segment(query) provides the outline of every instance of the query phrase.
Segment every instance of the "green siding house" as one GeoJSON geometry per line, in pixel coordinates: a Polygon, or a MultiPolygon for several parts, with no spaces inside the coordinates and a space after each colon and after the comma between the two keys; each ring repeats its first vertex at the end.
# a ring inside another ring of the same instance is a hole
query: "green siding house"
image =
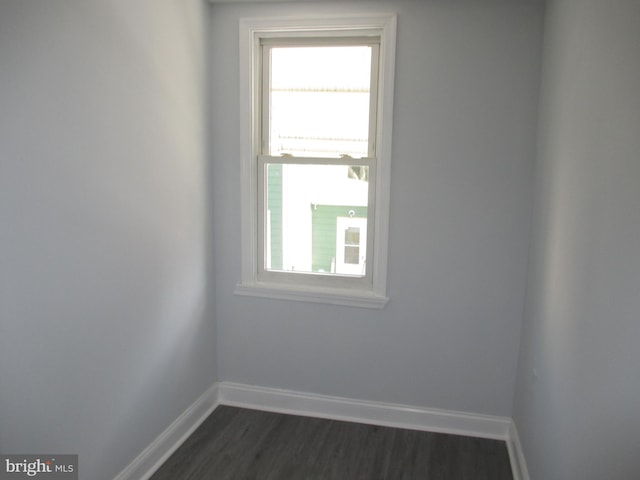
{"type": "Polygon", "coordinates": [[[316,170],[302,172],[297,168],[287,169],[288,165],[270,164],[267,168],[265,183],[266,191],[266,268],[273,270],[293,270],[358,275],[364,273],[364,259],[366,251],[367,187],[368,179],[354,178],[348,167],[332,166],[331,176],[326,176],[326,171],[316,170]]]}

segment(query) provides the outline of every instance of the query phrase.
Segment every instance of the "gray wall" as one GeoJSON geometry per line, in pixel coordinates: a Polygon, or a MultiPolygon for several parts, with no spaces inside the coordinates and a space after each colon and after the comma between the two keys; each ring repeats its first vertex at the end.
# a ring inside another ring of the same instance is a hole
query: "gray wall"
{"type": "Polygon", "coordinates": [[[640,269],[640,3],[634,0],[563,0],[550,3],[546,20],[537,197],[526,316],[514,412],[532,480],[600,479],[633,480],[640,478],[640,269]]]}
{"type": "Polygon", "coordinates": [[[215,336],[208,282],[209,215],[207,180],[207,117],[206,7],[199,1],[60,0],[48,1],[1,0],[0,13],[0,451],[4,453],[79,453],[81,478],[100,480],[112,478],[215,381],[215,336]]]}
{"type": "Polygon", "coordinates": [[[524,299],[535,140],[543,9],[541,2],[521,1],[419,1],[213,5],[213,64],[226,66],[215,70],[213,82],[214,241],[219,375],[221,380],[348,397],[509,416],[511,411],[524,299]],[[389,287],[390,303],[381,311],[233,296],[234,287],[240,279],[239,218],[238,18],[246,16],[310,13],[337,13],[363,11],[399,12],[392,176],[389,287]]]}

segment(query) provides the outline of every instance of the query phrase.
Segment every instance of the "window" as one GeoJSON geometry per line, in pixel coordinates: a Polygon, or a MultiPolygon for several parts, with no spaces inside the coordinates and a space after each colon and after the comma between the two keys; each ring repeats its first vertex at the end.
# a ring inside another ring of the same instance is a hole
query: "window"
{"type": "MultiPolygon", "coordinates": [[[[336,252],[335,267],[331,271],[340,274],[363,276],[366,270],[366,248],[367,226],[367,218],[349,217],[337,217],[336,246],[336,252]]],[[[348,213],[352,214],[353,210],[348,213]]]]}
{"type": "Polygon", "coordinates": [[[242,20],[240,25],[242,173],[242,279],[235,291],[241,294],[381,308],[386,302],[387,246],[395,17],[386,15],[362,18],[282,19],[242,20]]]}

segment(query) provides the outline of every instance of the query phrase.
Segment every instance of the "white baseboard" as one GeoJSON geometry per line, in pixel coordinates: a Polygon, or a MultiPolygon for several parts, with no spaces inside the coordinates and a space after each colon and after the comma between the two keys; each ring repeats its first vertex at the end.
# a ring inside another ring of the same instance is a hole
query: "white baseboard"
{"type": "Polygon", "coordinates": [[[522,447],[519,437],[515,422],[512,419],[509,429],[509,437],[507,441],[507,446],[511,463],[514,480],[530,480],[522,447]]]}
{"type": "Polygon", "coordinates": [[[235,406],[259,410],[368,424],[501,440],[506,442],[511,464],[514,480],[530,480],[516,426],[511,418],[387,403],[360,400],[226,382],[221,382],[213,385],[206,391],[118,475],[113,480],[148,480],[164,462],[213,411],[219,405],[235,406]]]}
{"type": "Polygon", "coordinates": [[[448,433],[494,439],[507,440],[509,434],[510,418],[444,410],[344,398],[225,382],[218,383],[220,404],[251,408],[261,410],[370,424],[435,432],[448,433]]]}
{"type": "Polygon", "coordinates": [[[216,383],[209,388],[189,407],[124,469],[113,480],[148,480],[153,474],[166,460],[195,430],[211,413],[218,405],[218,384],[216,383]]]}

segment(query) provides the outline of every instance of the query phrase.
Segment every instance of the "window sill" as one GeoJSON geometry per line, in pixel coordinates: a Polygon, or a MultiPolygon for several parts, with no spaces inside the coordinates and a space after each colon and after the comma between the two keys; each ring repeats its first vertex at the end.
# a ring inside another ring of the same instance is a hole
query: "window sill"
{"type": "Polygon", "coordinates": [[[376,294],[369,291],[363,291],[339,289],[311,287],[306,286],[266,283],[262,283],[256,282],[251,284],[243,283],[239,283],[234,290],[234,294],[244,296],[249,296],[262,298],[286,300],[328,304],[363,308],[380,309],[384,308],[388,301],[388,297],[376,294]]]}

